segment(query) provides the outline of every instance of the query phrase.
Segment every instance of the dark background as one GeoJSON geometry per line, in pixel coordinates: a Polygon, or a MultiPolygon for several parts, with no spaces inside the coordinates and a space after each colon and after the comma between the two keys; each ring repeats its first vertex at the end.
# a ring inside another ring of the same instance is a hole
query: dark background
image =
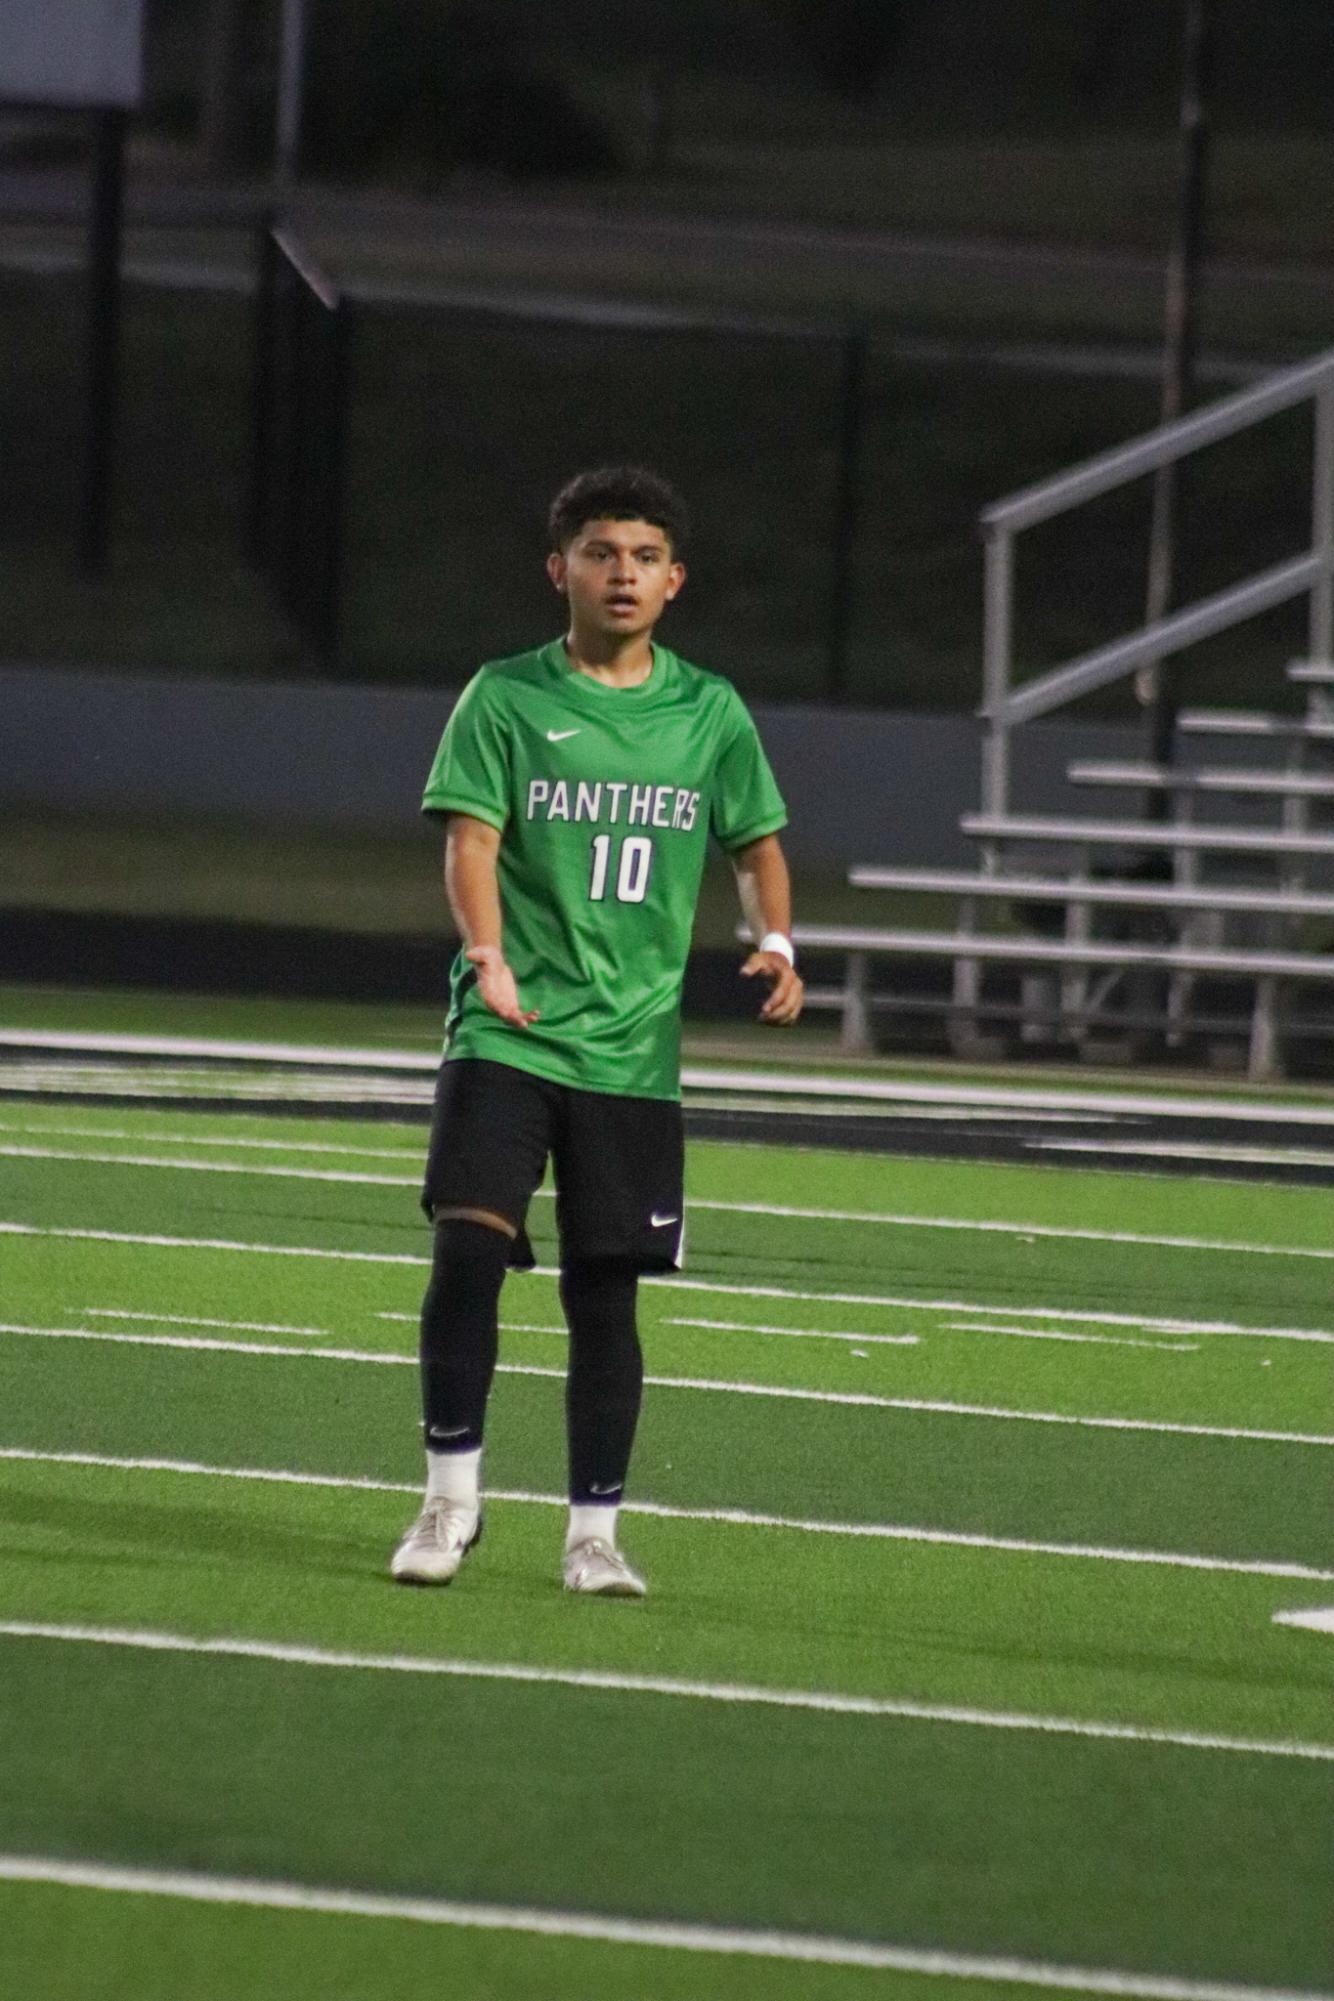
{"type": "MultiPolygon", "coordinates": [[[[981,506],[1157,421],[1164,263],[1174,224],[1182,10],[1164,0],[877,0],[683,0],[670,8],[459,0],[331,0],[312,9],[301,176],[288,206],[302,240],[355,299],[340,641],[334,659],[318,659],[241,555],[250,433],[255,226],[269,189],[278,8],[271,0],[159,0],[150,9],[148,106],[131,133],[115,534],[109,575],[90,583],[71,560],[80,476],[88,121],[28,115],[0,122],[0,414],[7,468],[0,494],[0,658],[167,672],[449,683],[551,627],[540,536],[548,492],[577,465],[624,456],[657,464],[687,490],[697,523],[690,586],[672,619],[672,639],[759,697],[963,709],[978,699],[981,506]],[[850,335],[866,340],[856,406],[850,562],[837,566],[850,335]]],[[[1310,0],[1216,4],[1197,402],[1325,346],[1334,320],[1328,103],[1334,75],[1334,10],[1310,0]]],[[[1218,587],[1301,546],[1309,500],[1309,423],[1299,414],[1203,455],[1183,476],[1177,602],[1218,587]]],[[[1035,671],[1137,623],[1143,614],[1147,484],[1026,538],[1020,582],[1020,671],[1035,671]]],[[[1244,698],[1302,643],[1297,611],[1241,628],[1197,655],[1214,697],[1244,698]]]]}

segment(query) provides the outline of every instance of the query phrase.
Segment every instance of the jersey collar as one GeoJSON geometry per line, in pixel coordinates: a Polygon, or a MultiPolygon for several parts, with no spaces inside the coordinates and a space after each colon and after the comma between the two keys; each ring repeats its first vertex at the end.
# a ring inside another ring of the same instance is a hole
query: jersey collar
{"type": "Polygon", "coordinates": [[[559,680],[563,691],[594,704],[642,701],[661,692],[667,677],[667,664],[672,657],[668,650],[651,641],[652,669],[644,681],[630,688],[615,688],[599,682],[571,665],[562,640],[558,638],[542,649],[542,658],[549,669],[559,680]]]}

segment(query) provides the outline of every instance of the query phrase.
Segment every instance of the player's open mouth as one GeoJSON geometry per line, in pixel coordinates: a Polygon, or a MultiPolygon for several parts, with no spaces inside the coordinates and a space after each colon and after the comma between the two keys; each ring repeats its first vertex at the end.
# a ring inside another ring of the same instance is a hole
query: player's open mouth
{"type": "Polygon", "coordinates": [[[625,613],[636,612],[639,608],[637,599],[632,596],[623,594],[609,596],[605,601],[608,609],[614,612],[625,613]]]}

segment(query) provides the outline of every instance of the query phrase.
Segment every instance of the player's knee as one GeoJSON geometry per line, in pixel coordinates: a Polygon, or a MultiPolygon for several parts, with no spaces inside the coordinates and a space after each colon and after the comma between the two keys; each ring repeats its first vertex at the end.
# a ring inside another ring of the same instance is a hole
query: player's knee
{"type": "Polygon", "coordinates": [[[437,1310],[448,1314],[471,1304],[497,1300],[506,1274],[512,1239],[505,1231],[464,1216],[447,1215],[438,1220],[434,1233],[432,1269],[424,1310],[428,1317],[437,1310]]]}
{"type": "Polygon", "coordinates": [[[466,1224],[497,1233],[512,1242],[518,1235],[518,1226],[497,1212],[483,1208],[463,1205],[433,1205],[432,1220],[438,1232],[443,1228],[457,1224],[466,1224]]]}

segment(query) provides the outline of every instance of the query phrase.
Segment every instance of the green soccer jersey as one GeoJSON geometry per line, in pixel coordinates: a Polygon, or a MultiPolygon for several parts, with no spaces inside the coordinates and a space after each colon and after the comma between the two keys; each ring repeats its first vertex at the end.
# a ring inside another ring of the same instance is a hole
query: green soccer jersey
{"type": "Polygon", "coordinates": [[[423,797],[423,812],[469,814],[501,831],[499,871],[504,947],[524,1007],[539,1009],[539,1020],[525,1031],[506,1024],[484,1007],[474,970],[460,954],[453,967],[445,1055],[497,1060],[580,1089],[663,1099],[679,1098],[680,993],[709,833],[731,852],[785,825],[786,812],[751,718],[731,684],[655,645],[651,675],[632,689],[613,689],[572,668],[560,642],[483,667],[465,689],[446,726],[423,797]]]}

